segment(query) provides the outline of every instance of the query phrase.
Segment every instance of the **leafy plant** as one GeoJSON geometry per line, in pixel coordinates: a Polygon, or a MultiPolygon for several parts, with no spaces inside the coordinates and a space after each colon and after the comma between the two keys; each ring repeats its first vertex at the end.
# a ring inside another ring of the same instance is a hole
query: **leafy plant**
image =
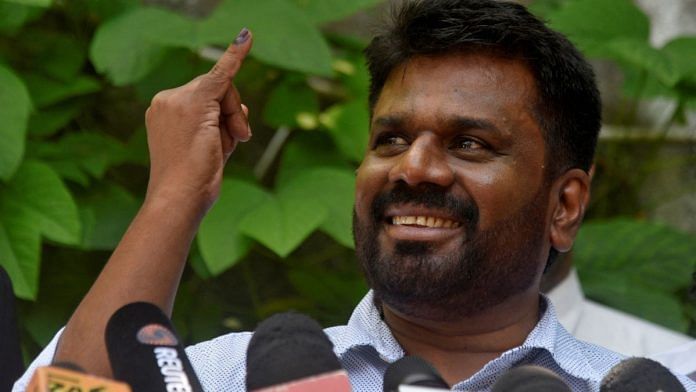
{"type": "Polygon", "coordinates": [[[576,242],[574,257],[576,267],[583,283],[583,289],[587,295],[615,308],[626,309],[639,316],[678,331],[688,332],[690,324],[694,321],[688,313],[688,298],[686,294],[692,283],[692,275],[696,267],[696,242],[692,236],[663,225],[623,218],[609,220],[595,220],[584,225],[576,242]]]}
{"type": "MultiPolygon", "coordinates": [[[[682,332],[695,333],[694,299],[686,295],[696,266],[693,234],[681,233],[645,219],[653,207],[641,193],[647,179],[663,170],[688,167],[695,162],[693,154],[666,158],[661,152],[669,142],[668,135],[675,125],[685,118],[687,111],[696,108],[696,37],[677,37],[658,49],[649,43],[650,24],[647,16],[630,0],[537,0],[533,7],[550,21],[551,26],[564,33],[589,57],[612,61],[624,75],[623,96],[618,112],[605,112],[605,123],[622,127],[623,133],[619,138],[601,140],[598,150],[592,200],[588,216],[597,220],[586,223],[581,230],[576,247],[576,264],[588,297],[682,332]],[[648,131],[637,125],[636,117],[639,103],[652,97],[674,101],[673,111],[665,122],[648,131]]],[[[673,190],[667,197],[696,192],[695,184],[684,183],[681,190],[673,190]]]]}
{"type": "Polygon", "coordinates": [[[355,164],[361,157],[367,135],[366,74],[355,39],[323,33],[322,25],[379,3],[375,0],[325,2],[318,0],[223,1],[208,16],[198,19],[131,0],[30,1],[0,0],[0,137],[0,264],[8,270],[19,298],[25,351],[29,358],[64,324],[133,217],[145,192],[148,159],[142,118],[149,101],[158,90],[175,87],[210,69],[215,53],[223,49],[243,26],[251,28],[257,40],[237,83],[251,111],[255,140],[239,149],[227,170],[220,199],[200,228],[178,296],[175,320],[188,339],[199,340],[231,329],[248,328],[272,311],[291,306],[310,313],[324,322],[342,321],[365,289],[353,260],[350,226],[355,164]]]}

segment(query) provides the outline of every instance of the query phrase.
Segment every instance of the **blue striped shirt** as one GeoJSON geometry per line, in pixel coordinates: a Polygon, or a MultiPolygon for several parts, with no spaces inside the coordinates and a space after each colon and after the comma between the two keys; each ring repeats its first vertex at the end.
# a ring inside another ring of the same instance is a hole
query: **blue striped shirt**
{"type": "MultiPolygon", "coordinates": [[[[550,369],[563,378],[573,391],[598,391],[602,378],[611,368],[626,357],[601,347],[577,340],[565,330],[557,320],[552,304],[543,296],[542,317],[521,346],[509,350],[487,364],[473,376],[456,384],[451,390],[458,391],[488,391],[498,377],[514,366],[525,364],[534,364],[550,369]]],[[[404,352],[381,317],[373,302],[373,296],[370,291],[355,309],[347,325],[328,328],[325,331],[335,345],[334,350],[350,377],[354,392],[382,392],[382,378],[388,365],[404,356],[404,352]]],[[[228,334],[187,348],[187,352],[205,389],[211,391],[243,391],[245,379],[245,357],[247,345],[251,336],[250,332],[228,334]]],[[[687,385],[687,391],[696,391],[696,385],[680,376],[680,381],[687,385]]]]}
{"type": "MultiPolygon", "coordinates": [[[[602,378],[616,364],[622,360],[624,356],[595,345],[577,340],[564,329],[558,321],[552,303],[542,296],[542,317],[521,346],[508,350],[487,364],[471,377],[456,384],[451,390],[458,391],[488,391],[496,379],[512,367],[524,364],[535,364],[550,369],[563,378],[573,391],[598,391],[602,378]]],[[[334,350],[349,375],[354,392],[382,392],[383,375],[389,364],[401,358],[404,352],[381,317],[379,311],[374,305],[372,292],[368,292],[354,311],[347,325],[328,328],[325,331],[334,344],[334,350]]],[[[186,351],[205,390],[213,392],[236,392],[245,390],[246,352],[252,332],[240,332],[227,334],[206,342],[187,347],[186,351]]],[[[27,371],[14,386],[13,392],[25,391],[28,383],[36,368],[50,364],[58,340],[62,332],[61,330],[31,365],[27,371]]],[[[696,383],[679,374],[678,377],[688,392],[696,392],[696,383]]]]}

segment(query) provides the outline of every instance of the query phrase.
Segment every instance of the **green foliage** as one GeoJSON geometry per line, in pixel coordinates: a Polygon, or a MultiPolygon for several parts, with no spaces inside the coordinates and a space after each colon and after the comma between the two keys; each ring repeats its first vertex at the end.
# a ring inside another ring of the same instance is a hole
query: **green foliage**
{"type": "Polygon", "coordinates": [[[26,129],[30,111],[32,106],[29,94],[23,82],[9,69],[0,65],[0,85],[4,86],[0,92],[0,118],[3,122],[0,126],[0,137],[3,141],[0,145],[0,179],[6,180],[10,178],[20,164],[24,150],[26,129]]]}
{"type": "Polygon", "coordinates": [[[550,21],[551,26],[566,34],[585,54],[591,57],[614,60],[627,76],[625,90],[629,96],[638,99],[652,97],[669,97],[677,100],[677,107],[673,118],[683,117],[684,103],[696,100],[696,64],[693,60],[696,47],[696,37],[679,37],[668,43],[662,48],[653,48],[649,41],[650,25],[647,16],[630,0],[584,0],[564,1],[551,5],[548,0],[541,3],[547,3],[539,8],[550,21]]]}
{"type": "Polygon", "coordinates": [[[585,224],[581,230],[575,246],[574,260],[583,283],[583,288],[587,295],[613,307],[625,309],[641,317],[683,332],[688,332],[689,320],[682,297],[682,292],[688,289],[692,280],[691,275],[696,267],[696,242],[692,236],[661,225],[629,219],[616,219],[605,221],[597,220],[585,224]]]}
{"type": "Polygon", "coordinates": [[[57,174],[47,165],[34,161],[25,161],[17,171],[12,179],[6,183],[0,196],[0,217],[2,232],[0,239],[0,260],[13,281],[16,294],[23,298],[35,298],[38,290],[38,276],[40,261],[40,240],[42,236],[48,239],[61,243],[75,245],[79,243],[80,233],[80,225],[77,207],[71,195],[57,174]]]}
{"type": "MultiPolygon", "coordinates": [[[[647,215],[650,209],[640,192],[648,176],[666,168],[693,165],[693,157],[664,159],[659,153],[672,126],[684,115],[689,103],[696,100],[696,37],[678,37],[661,48],[652,47],[649,42],[650,25],[647,16],[630,0],[540,0],[536,6],[556,29],[564,33],[591,58],[612,60],[624,74],[624,102],[618,114],[609,114],[609,120],[626,127],[630,135],[641,135],[633,128],[638,104],[642,99],[658,97],[670,99],[676,103],[674,111],[658,132],[658,138],[642,143],[638,141],[603,141],[598,148],[592,203],[589,211],[591,217],[603,219],[586,223],[581,230],[575,249],[575,258],[585,292],[590,298],[677,330],[692,333],[696,328],[692,299],[686,295],[696,266],[696,241],[693,236],[663,226],[625,217],[639,217],[647,215]],[[619,216],[624,218],[607,220],[619,216]]],[[[686,192],[695,190],[686,185],[686,192]]]]}
{"type": "Polygon", "coordinates": [[[148,160],[143,115],[154,93],[186,83],[212,66],[211,59],[200,57],[212,47],[223,51],[242,27],[250,27],[257,41],[236,82],[251,111],[255,140],[239,147],[226,173],[220,198],[202,223],[182,283],[175,313],[176,322],[188,339],[205,339],[230,328],[250,328],[273,309],[295,306],[326,322],[342,320],[364,290],[352,256],[351,218],[355,164],[366,144],[367,114],[362,102],[367,79],[359,47],[344,44],[335,36],[329,41],[318,26],[374,5],[376,0],[322,2],[286,0],[249,1],[225,0],[206,17],[195,19],[164,8],[145,6],[136,0],[20,1],[0,0],[0,137],[0,264],[9,271],[20,304],[25,352],[31,357],[63,325],[120,239],[141,204],[147,182],[148,160]],[[277,128],[290,129],[290,138],[272,153],[272,167],[258,179],[251,174],[277,128]],[[341,108],[330,127],[320,122],[341,108]],[[342,310],[330,309],[325,301],[333,297],[342,310]]]}
{"type": "MultiPolygon", "coordinates": [[[[235,264],[246,255],[253,243],[250,238],[245,237],[240,231],[240,222],[252,209],[266,203],[271,197],[266,191],[251,183],[234,179],[226,179],[222,185],[221,196],[206,217],[199,230],[198,243],[203,260],[209,272],[214,275],[220,274],[235,264]]],[[[268,222],[260,222],[264,225],[268,222]]]]}

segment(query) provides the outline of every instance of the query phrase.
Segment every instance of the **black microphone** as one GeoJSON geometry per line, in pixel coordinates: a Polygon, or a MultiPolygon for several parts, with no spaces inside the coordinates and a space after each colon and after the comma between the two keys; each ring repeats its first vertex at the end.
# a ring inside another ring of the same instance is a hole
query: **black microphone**
{"type": "Polygon", "coordinates": [[[396,392],[410,390],[416,391],[422,388],[408,388],[411,387],[423,387],[449,390],[449,386],[435,369],[427,362],[421,358],[416,356],[406,356],[389,365],[384,376],[383,388],[384,392],[396,392]]]}
{"type": "Polygon", "coordinates": [[[571,392],[571,388],[566,384],[562,378],[550,370],[536,365],[524,365],[512,369],[500,377],[492,386],[491,392],[571,392]]]}
{"type": "Polygon", "coordinates": [[[653,360],[645,358],[634,357],[623,360],[612,368],[603,379],[600,386],[600,392],[685,392],[685,388],[681,383],[669,370],[659,363],[653,360]]]}
{"type": "Polygon", "coordinates": [[[108,354],[114,377],[129,384],[134,392],[176,391],[181,392],[203,392],[201,385],[168,317],[154,304],[143,302],[136,302],[124,306],[115,312],[107,323],[105,335],[108,354]]]}
{"type": "Polygon", "coordinates": [[[247,351],[247,363],[246,386],[248,391],[263,391],[308,392],[317,391],[350,392],[351,388],[347,374],[334,354],[333,345],[317,322],[307,316],[296,313],[289,312],[273,315],[259,324],[249,343],[247,351]]]}

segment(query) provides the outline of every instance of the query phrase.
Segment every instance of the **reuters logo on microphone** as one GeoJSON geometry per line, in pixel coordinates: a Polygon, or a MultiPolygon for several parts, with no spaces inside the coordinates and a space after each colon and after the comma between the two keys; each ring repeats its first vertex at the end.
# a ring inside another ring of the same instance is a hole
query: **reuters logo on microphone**
{"type": "Polygon", "coordinates": [[[140,329],[137,334],[137,340],[144,344],[156,346],[176,346],[178,343],[176,336],[167,328],[159,324],[149,324],[140,329]]]}

